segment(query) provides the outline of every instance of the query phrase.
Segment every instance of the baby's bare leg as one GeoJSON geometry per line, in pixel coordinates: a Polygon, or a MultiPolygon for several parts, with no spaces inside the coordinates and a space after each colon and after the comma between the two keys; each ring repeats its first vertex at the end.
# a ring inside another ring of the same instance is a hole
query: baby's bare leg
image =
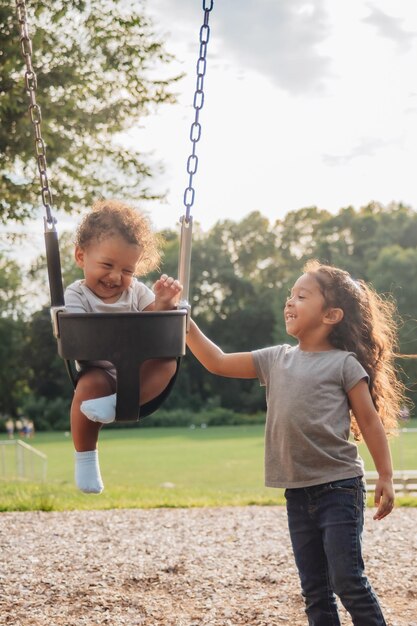
{"type": "Polygon", "coordinates": [[[97,368],[89,370],[83,374],[78,382],[74,395],[71,410],[71,429],[75,450],[75,480],[79,489],[87,493],[100,493],[103,488],[98,459],[97,444],[101,424],[89,420],[82,412],[80,408],[82,401],[107,395],[114,391],[114,386],[111,379],[104,371],[97,368]]]}
{"type": "Polygon", "coordinates": [[[107,396],[114,393],[115,387],[111,379],[105,371],[98,368],[94,368],[85,372],[78,381],[71,408],[71,429],[74,446],[77,451],[86,451],[96,449],[101,424],[89,420],[82,412],[80,408],[82,401],[107,396]]]}
{"type": "Polygon", "coordinates": [[[142,405],[156,397],[166,388],[169,382],[176,372],[177,364],[176,359],[152,359],[142,363],[140,374],[140,404],[142,405]]]}

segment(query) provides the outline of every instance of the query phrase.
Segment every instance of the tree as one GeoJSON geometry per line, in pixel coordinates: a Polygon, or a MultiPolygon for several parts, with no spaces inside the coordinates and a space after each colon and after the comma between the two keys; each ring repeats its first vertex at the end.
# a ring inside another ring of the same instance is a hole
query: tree
{"type": "MultiPolygon", "coordinates": [[[[237,222],[226,220],[217,223],[206,233],[194,227],[190,290],[193,317],[202,329],[226,351],[250,350],[277,343],[292,343],[286,332],[283,317],[283,309],[288,290],[299,275],[306,259],[314,257],[346,269],[354,276],[371,282],[378,292],[391,295],[397,300],[399,313],[404,321],[400,331],[400,354],[415,355],[417,351],[416,326],[417,290],[415,276],[417,260],[417,217],[414,211],[400,205],[385,207],[373,204],[356,211],[348,206],[334,215],[314,207],[292,212],[272,225],[256,211],[237,222]]],[[[15,343],[18,356],[14,359],[17,381],[21,381],[15,390],[29,388],[33,398],[31,405],[25,403],[26,411],[39,420],[38,427],[60,424],[67,428],[69,402],[71,390],[61,359],[57,356],[48,310],[34,313],[24,329],[24,354],[15,343]]],[[[164,409],[186,409],[194,411],[208,407],[222,407],[244,413],[255,413],[264,409],[264,394],[257,381],[231,380],[209,375],[189,352],[183,361],[179,377],[164,409]]],[[[165,252],[160,270],[176,276],[178,257],[178,235],[172,229],[163,233],[166,242],[165,252]]],[[[65,235],[61,241],[61,258],[65,285],[76,279],[72,238],[65,235]]],[[[417,360],[400,358],[398,364],[411,397],[417,405],[417,360]]],[[[33,273],[36,279],[40,271],[44,281],[46,276],[44,259],[40,259],[33,273]]],[[[3,275],[6,285],[16,277],[11,265],[3,275]]],[[[8,344],[11,334],[9,326],[4,328],[6,355],[11,349],[8,344]]],[[[2,391],[7,396],[14,383],[5,376],[6,383],[2,391]]],[[[150,286],[160,272],[156,272],[143,278],[150,286]]],[[[15,406],[15,394],[8,406],[15,406]]],[[[4,297],[12,297],[11,288],[4,297]]]]}
{"type": "Polygon", "coordinates": [[[381,249],[377,258],[370,266],[369,271],[372,283],[379,292],[390,294],[394,297],[401,317],[399,321],[400,325],[399,331],[400,347],[399,352],[404,355],[415,355],[411,358],[400,357],[397,362],[409,395],[417,407],[417,360],[415,356],[417,352],[417,321],[416,317],[417,303],[417,284],[415,279],[417,264],[417,237],[411,242],[414,247],[402,247],[398,245],[387,246],[381,249]]]}
{"type": "Polygon", "coordinates": [[[25,330],[24,315],[25,311],[21,272],[16,262],[10,259],[0,252],[0,361],[1,365],[0,384],[0,413],[15,415],[27,390],[25,371],[25,367],[21,357],[25,330]]]}
{"type": "MultiPolygon", "coordinates": [[[[74,234],[65,230],[59,237],[59,242],[61,269],[62,279],[64,288],[76,280],[83,277],[82,271],[76,264],[74,258],[74,234]]],[[[43,254],[34,260],[29,271],[29,275],[31,286],[31,291],[35,291],[37,295],[37,302],[45,306],[49,304],[50,298],[48,279],[46,255],[43,254]]]]}
{"type": "Polygon", "coordinates": [[[4,253],[0,252],[0,317],[11,317],[15,319],[23,314],[24,308],[24,298],[21,273],[19,267],[16,262],[6,256],[4,253]]]}
{"type": "Polygon", "coordinates": [[[335,214],[313,207],[305,208],[290,212],[276,224],[277,244],[281,251],[281,272],[284,267],[301,270],[306,260],[314,257],[325,263],[342,267],[358,278],[368,279],[367,270],[385,246],[398,245],[404,248],[415,247],[417,243],[417,214],[409,207],[394,203],[386,207],[378,203],[371,203],[356,212],[352,207],[342,208],[335,214]]]}
{"type": "Polygon", "coordinates": [[[25,332],[25,325],[22,319],[17,319],[0,317],[0,360],[1,364],[0,387],[0,414],[16,416],[19,408],[22,406],[25,398],[29,391],[27,384],[27,370],[26,365],[22,359],[22,348],[24,344],[25,332]]]}
{"type": "MultiPolygon", "coordinates": [[[[49,171],[57,206],[68,211],[90,203],[99,194],[116,195],[122,191],[134,199],[152,196],[146,186],[151,170],[138,150],[124,148],[116,139],[116,135],[129,129],[159,104],[175,101],[169,85],[180,77],[156,78],[170,58],[156,37],[140,3],[128,3],[118,0],[48,0],[28,6],[28,18],[33,46],[33,66],[38,77],[37,99],[42,111],[42,132],[47,148],[49,171]]],[[[24,64],[20,49],[14,3],[7,0],[0,0],[0,121],[0,222],[26,219],[39,199],[32,130],[28,115],[28,101],[24,85],[24,64]]]]}
{"type": "MultiPolygon", "coordinates": [[[[275,300],[271,287],[276,286],[275,277],[271,286],[271,268],[276,265],[278,252],[275,242],[275,235],[268,221],[257,212],[253,212],[239,222],[228,220],[218,222],[207,234],[195,229],[193,245],[190,292],[193,316],[204,331],[226,351],[251,349],[272,343],[272,335],[276,317],[275,300]]],[[[182,368],[180,381],[192,398],[200,397],[200,406],[213,406],[217,404],[230,409],[251,412],[262,410],[265,401],[256,381],[228,380],[208,375],[189,353],[182,368]]],[[[183,393],[182,401],[188,401],[183,393]]]]}
{"type": "Polygon", "coordinates": [[[413,248],[404,248],[397,244],[383,247],[376,258],[370,265],[368,271],[371,280],[374,286],[379,292],[392,294],[396,301],[402,316],[410,319],[415,318],[417,307],[417,283],[415,279],[416,275],[417,261],[417,238],[413,248]]]}
{"type": "Polygon", "coordinates": [[[25,347],[22,351],[28,370],[28,380],[30,388],[33,394],[50,399],[63,396],[70,398],[72,387],[66,372],[63,360],[58,355],[56,342],[52,330],[50,312],[46,307],[35,313],[26,327],[25,347]]]}

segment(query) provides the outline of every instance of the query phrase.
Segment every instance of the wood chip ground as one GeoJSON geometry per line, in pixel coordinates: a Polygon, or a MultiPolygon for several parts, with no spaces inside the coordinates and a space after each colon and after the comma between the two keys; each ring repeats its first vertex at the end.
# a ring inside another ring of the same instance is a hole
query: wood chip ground
{"type": "MultiPolygon", "coordinates": [[[[14,626],[254,626],[306,625],[306,621],[287,531],[285,509],[281,507],[253,507],[240,508],[129,510],[59,512],[0,513],[0,624],[14,626]]],[[[373,522],[371,509],[367,511],[364,550],[368,575],[380,598],[389,626],[417,626],[417,509],[397,509],[382,522],[373,522]]],[[[352,623],[345,613],[341,611],[343,625],[352,623]]]]}

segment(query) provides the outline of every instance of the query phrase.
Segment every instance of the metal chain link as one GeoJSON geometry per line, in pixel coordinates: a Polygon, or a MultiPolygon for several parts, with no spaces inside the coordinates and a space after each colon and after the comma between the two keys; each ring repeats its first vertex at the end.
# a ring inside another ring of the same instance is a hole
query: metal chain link
{"type": "Polygon", "coordinates": [[[194,203],[195,195],[195,190],[193,186],[193,178],[197,171],[198,163],[198,157],[196,153],[196,145],[201,137],[201,125],[199,121],[200,112],[204,104],[204,81],[207,63],[206,61],[207,47],[210,35],[209,17],[214,5],[214,0],[203,0],[202,5],[204,13],[204,21],[200,29],[200,45],[199,56],[196,68],[197,75],[196,88],[194,95],[193,105],[195,112],[195,117],[190,129],[190,139],[192,143],[192,152],[188,158],[186,168],[189,175],[189,181],[184,193],[184,203],[186,210],[185,219],[186,223],[190,221],[191,209],[194,203]]]}
{"type": "Polygon", "coordinates": [[[41,121],[42,123],[41,109],[36,100],[37,81],[37,77],[32,65],[32,43],[29,35],[27,19],[27,12],[25,0],[16,0],[16,8],[20,34],[20,44],[22,55],[26,64],[25,79],[25,85],[29,100],[29,116],[34,128],[35,138],[35,150],[41,188],[42,201],[46,211],[46,220],[51,227],[55,224],[55,218],[53,218],[51,210],[53,199],[47,172],[46,151],[46,147],[41,134],[41,121]]]}

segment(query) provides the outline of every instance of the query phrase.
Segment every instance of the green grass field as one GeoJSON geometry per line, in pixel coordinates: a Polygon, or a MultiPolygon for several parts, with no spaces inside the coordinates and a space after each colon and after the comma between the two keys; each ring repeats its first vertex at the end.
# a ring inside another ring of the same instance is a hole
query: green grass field
{"type": "MultiPolygon", "coordinates": [[[[177,428],[103,429],[100,438],[100,460],[105,490],[100,496],[82,494],[75,487],[73,481],[73,448],[71,438],[63,433],[39,433],[29,443],[48,456],[47,480],[44,484],[0,478],[0,511],[95,509],[126,508],[268,505],[284,503],[283,490],[263,488],[263,426],[234,426],[191,429],[177,428]]],[[[395,438],[391,444],[395,467],[411,469],[417,466],[417,432],[395,438]]],[[[373,469],[367,449],[360,445],[367,469],[373,469]]],[[[399,504],[417,506],[417,498],[399,498],[399,504]]]]}

